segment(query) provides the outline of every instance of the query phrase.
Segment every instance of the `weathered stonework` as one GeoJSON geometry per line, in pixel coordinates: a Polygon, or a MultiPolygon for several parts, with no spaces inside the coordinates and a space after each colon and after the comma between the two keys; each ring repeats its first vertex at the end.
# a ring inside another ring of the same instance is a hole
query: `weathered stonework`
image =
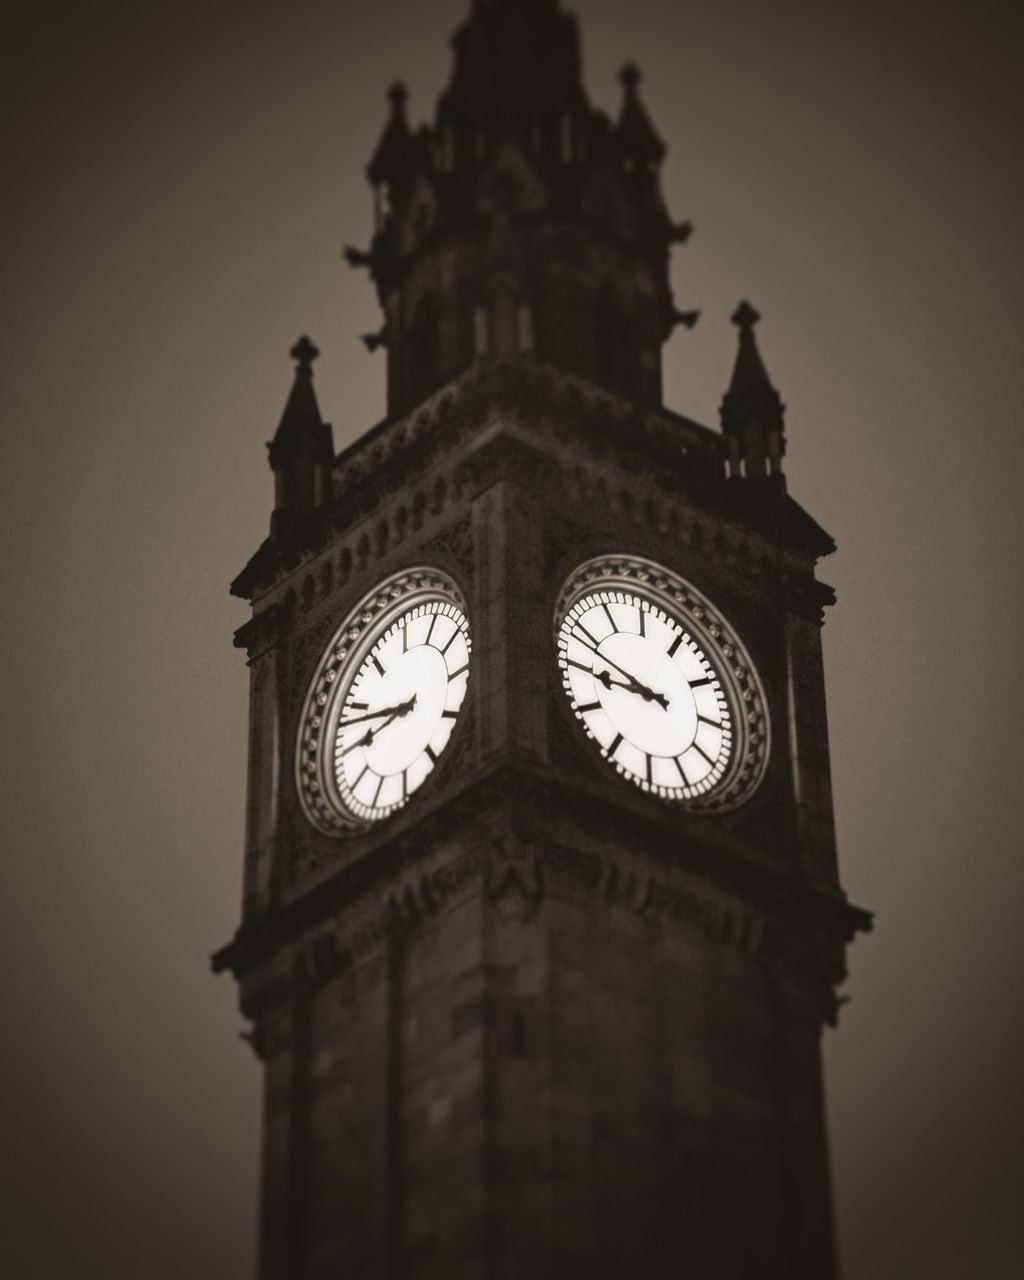
{"type": "Polygon", "coordinates": [[[835,855],[820,626],[833,592],[814,573],[833,541],[785,492],[782,406],[756,351],[753,308],[739,308],[740,351],[718,434],[660,406],[660,348],[674,326],[697,318],[672,307],[667,254],[691,229],[668,219],[657,181],[662,150],[627,68],[622,114],[614,126],[590,108],[580,82],[574,26],[553,0],[488,0],[456,36],[456,70],[433,127],[410,131],[401,90],[369,172],[379,200],[373,244],[349,260],[372,271],[385,323],[366,343],[388,354],[389,416],[335,458],[312,389],[313,344],[296,344],[296,383],[270,452],[278,496],[269,536],[231,586],[254,610],[235,638],[251,664],[249,778],[242,926],[213,964],[234,974],[265,1080],[260,1275],[265,1280],[352,1276],[367,1280],[669,1280],[830,1280],[835,1268],[820,1053],[821,1027],[835,1021],[847,943],[871,921],[842,895],[835,855]],[[745,715],[749,771],[727,804],[701,812],[660,801],[609,770],[584,737],[562,690],[554,626],[567,583],[591,560],[653,565],[709,634],[745,715]],[[473,633],[467,693],[448,747],[410,803],[379,823],[332,831],[311,821],[296,782],[295,755],[330,638],[377,587],[413,571],[450,578],[473,633]],[[536,74],[509,80],[504,71],[516,50],[528,51],[536,74]]]}

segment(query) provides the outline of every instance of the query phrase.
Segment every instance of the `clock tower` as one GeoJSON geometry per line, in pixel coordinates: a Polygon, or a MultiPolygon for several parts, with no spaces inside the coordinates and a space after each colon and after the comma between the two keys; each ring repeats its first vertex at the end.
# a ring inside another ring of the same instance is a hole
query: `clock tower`
{"type": "Polygon", "coordinates": [[[846,903],[836,869],[820,628],[832,592],[814,574],[833,541],[786,491],[784,409],[757,350],[754,308],[739,305],[737,358],[716,431],[664,408],[660,352],[675,328],[697,319],[674,305],[667,272],[670,250],[690,235],[664,208],[658,174],[664,151],[627,66],[616,120],[591,107],[582,84],[576,21],[553,0],[477,0],[454,40],[454,71],[430,125],[412,127],[400,86],[369,169],[376,223],[369,248],[346,255],[370,274],[382,307],[382,327],[365,341],[387,357],[387,417],[337,455],[314,391],[315,346],[304,338],[293,348],[294,384],[269,452],[277,493],[268,536],[231,587],[253,610],[236,637],[251,671],[248,804],[241,927],[213,962],[234,975],[264,1077],[260,1274],[266,1280],[426,1280],[656,1278],[827,1280],[836,1274],[820,1052],[822,1027],[834,1021],[847,944],[870,917],[846,903]]]}

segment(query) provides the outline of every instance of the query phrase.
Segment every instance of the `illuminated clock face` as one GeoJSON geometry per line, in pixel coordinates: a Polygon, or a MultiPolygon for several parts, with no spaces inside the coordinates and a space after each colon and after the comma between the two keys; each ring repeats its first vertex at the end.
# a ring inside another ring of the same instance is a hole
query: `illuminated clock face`
{"type": "Polygon", "coordinates": [[[445,576],[430,570],[408,573],[389,580],[358,605],[333,640],[313,682],[300,735],[297,776],[306,814],[324,831],[354,830],[389,816],[404,805],[430,776],[449,742],[467,692],[471,645],[468,621],[457,589],[445,576]]]}
{"type": "Polygon", "coordinates": [[[627,557],[594,562],[578,571],[564,593],[558,621],[558,657],[565,691],[587,736],[618,772],[652,795],[693,808],[723,808],[740,802],[760,780],[766,758],[767,724],[760,687],[738,638],[701,594],[661,567],[627,557]]]}

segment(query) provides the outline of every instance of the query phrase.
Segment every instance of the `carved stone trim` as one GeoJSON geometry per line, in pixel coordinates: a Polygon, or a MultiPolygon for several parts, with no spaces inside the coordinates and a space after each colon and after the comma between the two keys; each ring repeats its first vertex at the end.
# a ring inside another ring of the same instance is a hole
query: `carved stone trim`
{"type": "Polygon", "coordinates": [[[467,516],[424,545],[424,552],[445,556],[467,576],[472,574],[474,567],[474,553],[471,516],[467,516]]]}

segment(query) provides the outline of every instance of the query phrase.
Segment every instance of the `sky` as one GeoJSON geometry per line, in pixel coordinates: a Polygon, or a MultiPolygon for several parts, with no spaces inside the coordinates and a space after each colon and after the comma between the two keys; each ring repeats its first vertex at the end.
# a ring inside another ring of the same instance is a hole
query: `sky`
{"type": "MultiPolygon", "coordinates": [[[[468,0],[92,3],[55,0],[3,5],[0,354],[3,449],[0,549],[4,834],[0,1232],[9,1276],[243,1280],[254,1268],[260,1084],[229,979],[210,976],[207,955],[230,937],[239,918],[248,673],[230,638],[247,613],[226,587],[265,533],[273,494],[265,451],[290,387],[289,345],[307,331],[321,349],[316,388],[340,449],[384,415],[383,363],[357,340],[380,325],[371,286],[341,261],[342,245],[368,242],[372,207],[362,172],[385,119],[387,85],[405,80],[413,119],[427,119],[450,69],[449,39],[468,0]]],[[[1024,179],[1019,154],[1022,24],[1010,4],[795,0],[578,0],[587,87],[598,106],[617,109],[619,65],[639,63],[644,101],[669,148],[663,176],[670,209],[697,229],[673,260],[678,305],[704,313],[694,332],[678,331],[665,353],[668,406],[713,426],[736,343],[727,317],[745,296],[761,311],[760,350],[787,406],[789,491],[836,537],[840,551],[821,567],[839,597],[825,630],[840,867],[851,900],[876,912],[876,930],[855,942],[839,1030],[827,1032],[825,1054],[835,1194],[845,1280],[1001,1280],[1018,1274],[1024,1048],[1021,1002],[1021,469],[1024,179]]]]}

